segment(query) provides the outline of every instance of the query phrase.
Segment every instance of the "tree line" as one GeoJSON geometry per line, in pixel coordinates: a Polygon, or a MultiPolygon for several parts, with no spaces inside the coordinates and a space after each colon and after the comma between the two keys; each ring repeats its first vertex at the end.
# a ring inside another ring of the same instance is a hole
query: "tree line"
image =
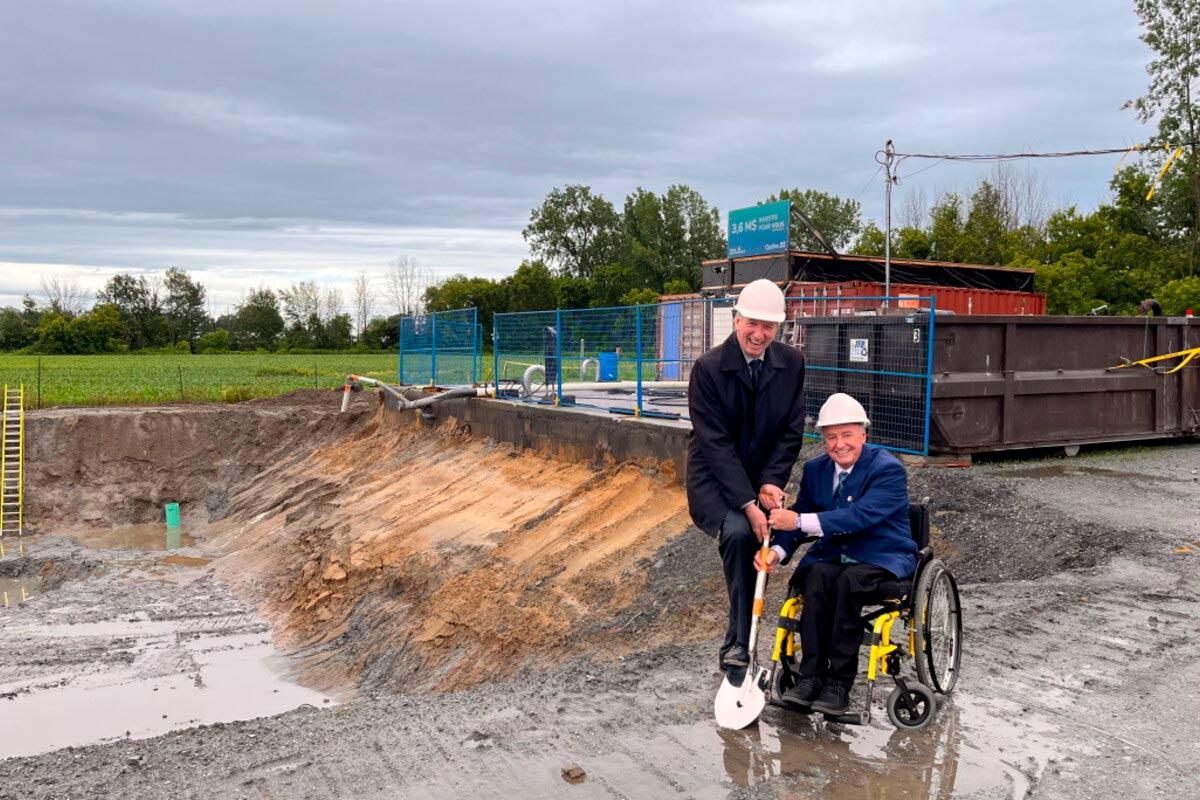
{"type": "Polygon", "coordinates": [[[350,350],[370,351],[396,348],[401,315],[418,313],[422,308],[422,294],[433,272],[404,255],[390,263],[384,278],[386,300],[395,312],[387,316],[374,313],[380,300],[365,271],[356,277],[349,312],[340,291],[305,280],[279,290],[263,287],[249,291],[232,312],[213,317],[207,310],[207,289],[183,270],[172,266],[159,275],[121,273],[110,278],[88,309],[87,296],[72,279],[56,275],[42,279],[41,302],[27,293],[20,308],[0,308],[0,350],[45,354],[86,354],[139,352],[220,353],[234,351],[304,352],[350,350]]]}

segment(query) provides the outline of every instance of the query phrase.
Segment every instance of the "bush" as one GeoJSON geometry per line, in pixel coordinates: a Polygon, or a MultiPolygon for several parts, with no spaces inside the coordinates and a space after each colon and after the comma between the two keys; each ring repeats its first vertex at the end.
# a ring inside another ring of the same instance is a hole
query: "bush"
{"type": "Polygon", "coordinates": [[[624,306],[654,304],[658,302],[658,293],[651,289],[647,288],[641,289],[631,289],[621,296],[619,304],[624,306]]]}
{"type": "Polygon", "coordinates": [[[690,285],[686,280],[676,278],[668,281],[664,284],[663,291],[663,295],[673,295],[688,294],[692,292],[690,285]]]}
{"type": "Polygon", "coordinates": [[[230,344],[230,335],[228,331],[222,328],[217,328],[216,330],[208,332],[202,335],[199,340],[199,352],[216,354],[229,352],[230,344]]]}
{"type": "Polygon", "coordinates": [[[257,394],[254,386],[234,386],[223,389],[221,393],[221,401],[227,403],[234,403],[241,402],[255,398],[257,394]]]}
{"type": "Polygon", "coordinates": [[[1194,313],[1200,314],[1200,276],[1192,276],[1171,281],[1160,288],[1156,294],[1156,298],[1162,307],[1164,314],[1168,316],[1182,316],[1188,308],[1193,309],[1194,313]]]}

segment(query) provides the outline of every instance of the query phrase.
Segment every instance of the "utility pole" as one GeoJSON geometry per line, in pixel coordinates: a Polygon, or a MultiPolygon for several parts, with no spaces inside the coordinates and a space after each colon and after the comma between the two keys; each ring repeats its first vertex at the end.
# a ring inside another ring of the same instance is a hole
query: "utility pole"
{"type": "Polygon", "coordinates": [[[885,145],[884,152],[885,156],[883,164],[885,175],[885,284],[883,305],[886,309],[889,304],[888,298],[891,294],[890,272],[891,238],[892,186],[896,179],[892,171],[895,154],[895,150],[892,140],[888,139],[885,145]]]}

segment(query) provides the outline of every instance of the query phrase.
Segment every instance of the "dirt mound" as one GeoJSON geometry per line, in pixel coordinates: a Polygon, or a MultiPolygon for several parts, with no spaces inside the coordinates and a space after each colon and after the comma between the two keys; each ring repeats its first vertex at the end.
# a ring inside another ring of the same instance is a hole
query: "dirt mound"
{"type": "MultiPolygon", "coordinates": [[[[399,431],[381,416],[357,433],[313,452],[308,458],[279,463],[233,499],[221,544],[231,553],[218,563],[218,574],[254,596],[274,623],[279,643],[302,654],[306,682],[329,690],[355,680],[363,684],[451,689],[509,676],[531,661],[542,667],[585,652],[600,651],[614,656],[634,646],[613,624],[630,613],[647,587],[647,560],[688,528],[684,491],[659,469],[628,464],[603,467],[568,463],[469,436],[451,426],[438,431],[399,431]]],[[[693,626],[689,638],[708,638],[715,630],[711,626],[693,626]]]]}

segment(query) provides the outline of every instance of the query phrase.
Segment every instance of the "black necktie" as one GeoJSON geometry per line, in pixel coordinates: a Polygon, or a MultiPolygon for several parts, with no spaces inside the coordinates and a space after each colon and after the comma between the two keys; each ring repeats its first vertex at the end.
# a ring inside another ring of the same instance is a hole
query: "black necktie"
{"type": "Polygon", "coordinates": [[[751,385],[753,390],[757,391],[759,384],[759,380],[762,364],[763,363],[761,359],[754,359],[749,362],[749,366],[751,375],[751,385]]]}

